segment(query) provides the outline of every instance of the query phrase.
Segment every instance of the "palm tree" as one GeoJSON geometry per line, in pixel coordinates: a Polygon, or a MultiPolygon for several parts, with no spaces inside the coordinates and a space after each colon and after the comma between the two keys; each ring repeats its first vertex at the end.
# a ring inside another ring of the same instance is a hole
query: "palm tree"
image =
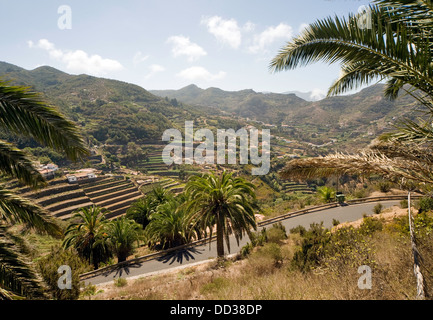
{"type": "Polygon", "coordinates": [[[112,221],[106,225],[106,231],[108,235],[108,241],[113,251],[117,256],[119,263],[125,261],[129,255],[133,252],[134,248],[134,243],[142,239],[142,234],[143,230],[140,224],[139,224],[134,221],[123,216],[112,221]]]}
{"type": "Polygon", "coordinates": [[[178,199],[172,198],[156,206],[156,210],[152,215],[151,219],[145,230],[145,237],[151,246],[159,244],[164,248],[182,245],[190,241],[194,236],[194,229],[191,227],[188,214],[181,202],[178,199]]]}
{"type": "Polygon", "coordinates": [[[224,239],[230,252],[229,235],[234,234],[238,244],[244,232],[250,233],[252,227],[255,231],[257,227],[253,207],[254,199],[255,201],[254,185],[243,178],[239,177],[234,178],[232,173],[224,171],[220,176],[210,173],[199,176],[193,176],[188,180],[185,191],[189,197],[189,201],[187,207],[192,212],[190,220],[199,225],[201,230],[209,231],[212,237],[214,225],[216,226],[217,246],[217,253],[218,257],[224,257],[224,239]]]}
{"type": "Polygon", "coordinates": [[[94,205],[91,207],[80,208],[74,215],[73,218],[78,220],[78,222],[69,224],[65,232],[65,237],[63,241],[63,247],[66,249],[71,247],[75,248],[80,256],[84,258],[97,269],[100,263],[108,260],[113,255],[108,242],[108,236],[106,228],[108,221],[105,217],[105,212],[99,207],[94,205]]]}
{"type": "Polygon", "coordinates": [[[149,224],[151,217],[152,213],[154,213],[157,206],[154,202],[151,196],[147,196],[139,199],[133,203],[130,207],[126,212],[126,217],[133,220],[141,225],[143,229],[149,224]]]}
{"type": "Polygon", "coordinates": [[[317,188],[317,192],[320,197],[323,201],[327,203],[332,202],[335,198],[335,192],[333,189],[326,186],[322,186],[322,187],[317,188]]]}
{"type": "MultiPolygon", "coordinates": [[[[75,124],[68,120],[53,107],[46,104],[39,95],[31,91],[27,88],[9,85],[6,81],[0,80],[0,129],[10,133],[29,137],[43,145],[65,153],[69,159],[75,161],[84,159],[89,153],[81,136],[75,124]]],[[[18,223],[22,223],[31,228],[57,237],[61,237],[61,228],[47,211],[0,185],[0,299],[21,296],[32,297],[39,285],[30,264],[26,263],[16,246],[10,234],[6,232],[5,227],[18,223]]],[[[11,179],[17,179],[21,183],[36,189],[46,184],[44,179],[34,166],[28,154],[17,148],[12,144],[0,139],[0,174],[11,179]]]]}

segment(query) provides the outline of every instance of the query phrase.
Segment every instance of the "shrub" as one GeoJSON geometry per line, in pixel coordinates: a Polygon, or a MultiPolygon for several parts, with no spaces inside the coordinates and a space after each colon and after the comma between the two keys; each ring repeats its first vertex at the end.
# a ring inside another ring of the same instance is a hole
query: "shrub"
{"type": "Polygon", "coordinates": [[[336,226],[340,224],[340,221],[335,219],[335,217],[332,221],[332,225],[335,226],[336,226]]]}
{"type": "Polygon", "coordinates": [[[89,265],[89,264],[77,255],[75,251],[71,250],[65,250],[60,247],[53,247],[50,253],[38,261],[37,267],[47,287],[47,292],[54,300],[73,300],[78,299],[80,292],[80,282],[79,275],[93,269],[89,265]],[[58,280],[61,275],[58,272],[59,266],[66,265],[70,267],[72,272],[71,276],[72,280],[72,289],[60,289],[58,285],[58,280]]]}
{"type": "Polygon", "coordinates": [[[258,250],[249,256],[247,266],[253,272],[258,275],[270,274],[274,272],[282,265],[283,259],[281,249],[279,245],[275,243],[267,243],[262,247],[258,250]]]}
{"type": "Polygon", "coordinates": [[[119,278],[112,280],[114,281],[114,285],[117,287],[123,287],[127,285],[127,280],[124,278],[119,277],[119,278]]]}
{"type": "Polygon", "coordinates": [[[286,230],[284,226],[283,226],[281,222],[280,222],[273,224],[271,228],[267,231],[267,242],[276,243],[280,243],[287,238],[286,230]]]}
{"type": "Polygon", "coordinates": [[[383,228],[383,222],[382,220],[371,217],[364,217],[359,230],[360,233],[366,235],[370,235],[377,231],[381,231],[383,228]]]}
{"type": "Polygon", "coordinates": [[[254,247],[251,243],[248,242],[247,244],[242,247],[240,252],[241,256],[242,257],[244,258],[248,256],[252,251],[254,247]]]}
{"type": "Polygon", "coordinates": [[[251,243],[253,247],[264,245],[267,241],[267,232],[266,228],[264,228],[260,231],[258,231],[254,233],[251,233],[250,237],[251,243]]]}
{"type": "Polygon", "coordinates": [[[379,214],[381,213],[383,209],[383,205],[380,203],[379,203],[375,205],[373,209],[373,213],[375,214],[379,214]]]}
{"type": "Polygon", "coordinates": [[[323,227],[323,222],[319,223],[312,223],[309,230],[302,235],[303,239],[302,240],[300,249],[296,251],[291,262],[291,266],[301,271],[308,271],[319,264],[320,260],[325,252],[331,237],[330,233],[327,229],[323,227]]]}
{"type": "Polygon", "coordinates": [[[419,205],[418,203],[419,209],[419,213],[426,212],[432,210],[433,210],[433,198],[431,197],[422,197],[419,201],[419,205]]]}
{"type": "Polygon", "coordinates": [[[404,199],[405,200],[401,200],[400,203],[400,207],[403,209],[408,208],[408,200],[404,199]]]}
{"type": "Polygon", "coordinates": [[[386,181],[382,181],[377,184],[378,188],[380,191],[385,193],[390,191],[391,189],[392,184],[390,182],[386,181]]]}
{"type": "Polygon", "coordinates": [[[295,234],[299,234],[300,236],[304,236],[304,235],[307,231],[305,227],[300,225],[298,225],[298,226],[291,229],[290,228],[290,233],[295,234]]]}

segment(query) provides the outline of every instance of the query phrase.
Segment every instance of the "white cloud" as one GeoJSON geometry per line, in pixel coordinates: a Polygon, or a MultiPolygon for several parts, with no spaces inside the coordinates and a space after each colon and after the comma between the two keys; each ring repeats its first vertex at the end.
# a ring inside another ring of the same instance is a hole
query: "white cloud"
{"type": "Polygon", "coordinates": [[[194,66],[189,68],[185,69],[177,74],[177,76],[190,81],[202,80],[209,81],[218,80],[223,78],[226,76],[226,72],[221,71],[215,74],[210,73],[208,70],[202,67],[198,66],[194,66]]]}
{"type": "Polygon", "coordinates": [[[246,23],[245,23],[242,29],[244,30],[242,31],[249,32],[250,32],[254,30],[255,28],[255,24],[249,21],[246,23]]]}
{"type": "Polygon", "coordinates": [[[278,40],[288,40],[292,37],[293,31],[292,27],[284,23],[280,23],[278,26],[274,27],[273,26],[269,27],[259,34],[254,35],[253,44],[248,48],[251,53],[257,53],[266,52],[266,48],[271,44],[278,40]]]}
{"type": "Polygon", "coordinates": [[[207,52],[201,47],[195,43],[191,42],[188,37],[180,36],[172,36],[168,38],[167,42],[173,45],[172,50],[173,56],[175,57],[183,55],[187,57],[190,62],[194,61],[198,59],[203,56],[207,55],[207,52]]]}
{"type": "Polygon", "coordinates": [[[140,51],[139,51],[134,55],[133,59],[133,63],[135,66],[145,61],[149,58],[149,55],[142,55],[144,54],[140,51]]]}
{"type": "Polygon", "coordinates": [[[51,59],[60,61],[66,65],[66,69],[72,72],[89,74],[98,76],[103,75],[109,72],[122,70],[123,66],[118,61],[104,58],[96,54],[90,55],[82,50],[68,51],[64,51],[56,48],[54,44],[45,39],[40,39],[36,44],[31,41],[26,42],[30,48],[38,48],[47,51],[51,59]]]}
{"type": "Polygon", "coordinates": [[[326,97],[327,92],[326,91],[321,89],[316,88],[312,90],[310,97],[311,100],[320,100],[326,97]]]}
{"type": "MultiPolygon", "coordinates": [[[[222,43],[227,44],[236,49],[240,46],[242,39],[241,29],[238,25],[237,21],[233,19],[225,20],[217,15],[212,17],[203,17],[201,23],[206,25],[209,32],[215,36],[217,40],[222,43]]],[[[248,25],[251,29],[252,24],[248,25]]]]}
{"type": "Polygon", "coordinates": [[[149,66],[149,72],[145,77],[145,79],[149,79],[150,78],[156,74],[160,72],[166,71],[164,70],[166,69],[162,66],[157,64],[153,64],[149,66]]]}
{"type": "Polygon", "coordinates": [[[310,25],[306,23],[302,23],[299,27],[298,29],[298,33],[300,33],[306,28],[310,25]]]}

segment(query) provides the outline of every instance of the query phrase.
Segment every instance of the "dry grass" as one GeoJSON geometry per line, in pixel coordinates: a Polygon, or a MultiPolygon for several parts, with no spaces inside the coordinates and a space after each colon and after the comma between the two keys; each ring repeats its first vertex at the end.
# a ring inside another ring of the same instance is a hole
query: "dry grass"
{"type": "MultiPolygon", "coordinates": [[[[162,299],[190,300],[194,299],[259,300],[318,300],[388,300],[415,299],[416,285],[413,270],[411,249],[409,238],[396,231],[396,227],[386,227],[381,231],[377,231],[363,243],[359,253],[354,249],[349,258],[331,257],[314,270],[306,272],[302,272],[291,266],[290,262],[300,243],[300,235],[291,234],[281,245],[269,243],[255,249],[247,258],[228,261],[221,265],[214,262],[184,269],[180,271],[128,281],[127,285],[119,288],[112,284],[98,288],[104,291],[96,295],[92,299],[162,299]],[[362,263],[365,252],[368,252],[372,270],[372,289],[358,289],[358,268],[362,263]]],[[[433,270],[433,249],[432,238],[431,234],[420,243],[419,247],[424,259],[424,266],[423,270],[430,296],[433,285],[432,273],[427,270],[433,270]]],[[[394,220],[390,218],[388,224],[392,224],[394,220]]]]}

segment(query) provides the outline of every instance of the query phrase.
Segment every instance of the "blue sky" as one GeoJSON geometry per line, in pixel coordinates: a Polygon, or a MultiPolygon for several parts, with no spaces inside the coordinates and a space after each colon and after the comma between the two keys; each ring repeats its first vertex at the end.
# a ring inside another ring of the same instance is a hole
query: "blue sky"
{"type": "Polygon", "coordinates": [[[192,83],[202,88],[215,87],[231,91],[250,89],[257,91],[283,92],[293,90],[323,93],[339,74],[339,65],[328,66],[320,63],[288,72],[271,74],[268,69],[269,61],[291,37],[295,36],[303,25],[331,15],[346,15],[350,12],[357,12],[359,7],[370,2],[359,0],[211,0],[166,0],[84,1],[80,0],[10,1],[0,1],[2,16],[0,23],[3,33],[0,45],[1,59],[29,70],[45,64],[71,74],[87,74],[134,83],[148,89],[179,89],[192,83]],[[69,6],[70,12],[58,9],[63,5],[69,6]]]}

